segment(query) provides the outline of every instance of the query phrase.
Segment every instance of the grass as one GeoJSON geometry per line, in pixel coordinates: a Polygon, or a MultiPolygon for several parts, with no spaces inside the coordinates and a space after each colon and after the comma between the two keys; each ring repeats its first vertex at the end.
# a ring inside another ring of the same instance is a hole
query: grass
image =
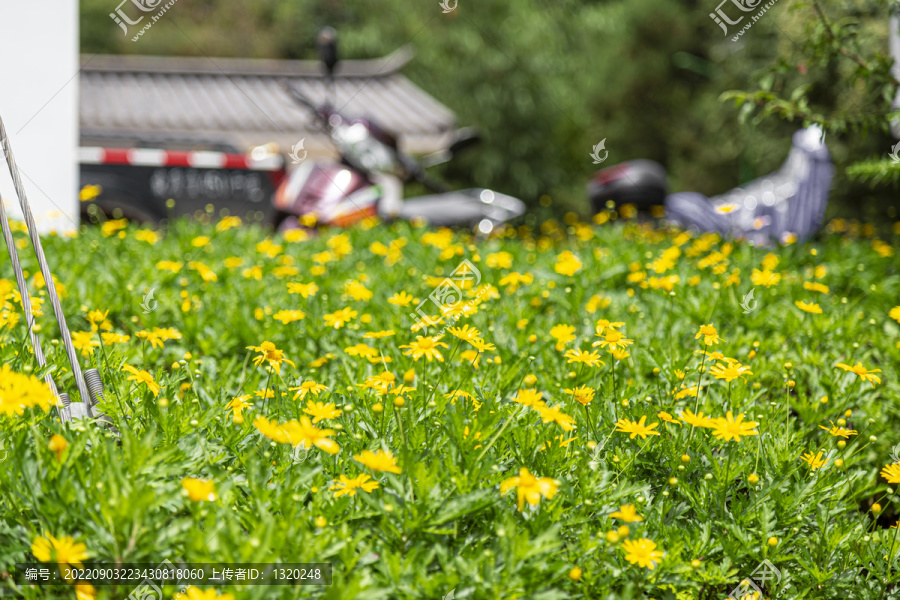
{"type": "MultiPolygon", "coordinates": [[[[115,563],[333,563],[332,586],[270,587],[229,584],[189,589],[188,598],[440,598],[724,598],[751,574],[767,598],[899,598],[900,508],[895,489],[880,472],[900,454],[898,386],[900,275],[894,240],[878,241],[868,229],[838,221],[816,242],[770,250],[613,219],[599,226],[566,219],[488,240],[401,224],[270,238],[260,229],[180,221],[158,234],[112,221],[69,238],[50,236],[44,240],[70,326],[83,350],[82,368],[98,368],[108,391],[100,407],[120,433],[87,422],[62,425],[54,414],[9,377],[0,407],[0,573],[58,543],[43,559],[115,563]],[[465,258],[478,270],[478,285],[463,284],[462,318],[411,332],[418,301],[429,316],[439,313],[428,297],[465,258]],[[881,380],[874,384],[835,365],[859,363],[881,380]],[[779,573],[762,582],[756,569],[765,559],[779,573]],[[315,294],[304,295],[291,283],[316,283],[315,294]],[[296,398],[302,382],[326,386],[296,398]],[[597,322],[622,323],[597,334],[597,322]]],[[[43,375],[30,350],[9,262],[0,263],[1,362],[30,381],[43,375]]],[[[60,390],[77,393],[46,301],[40,331],[60,390]]],[[[56,592],[3,579],[3,590],[29,598],[75,595],[71,588],[56,592]]],[[[126,597],[137,583],[78,588],[82,598],[126,597]]],[[[34,297],[44,296],[31,253],[21,251],[34,297]]]]}

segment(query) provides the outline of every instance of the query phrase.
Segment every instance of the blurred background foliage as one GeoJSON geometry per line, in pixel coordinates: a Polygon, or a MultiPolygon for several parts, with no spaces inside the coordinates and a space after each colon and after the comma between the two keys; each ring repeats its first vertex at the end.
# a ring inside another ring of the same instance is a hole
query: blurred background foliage
{"type": "Polygon", "coordinates": [[[585,186],[597,167],[589,156],[592,146],[604,138],[610,156],[602,166],[641,156],[662,162],[669,170],[671,191],[692,190],[715,195],[779,167],[788,152],[791,133],[806,122],[822,122],[829,130],[826,140],[837,166],[830,214],[874,220],[896,217],[894,178],[847,174],[848,166],[883,165],[895,141],[888,132],[887,116],[896,86],[887,69],[887,0],[832,0],[825,6],[810,1],[780,0],[736,42],[731,39],[740,27],[732,26],[727,37],[710,17],[718,0],[459,0],[456,10],[443,15],[438,1],[378,0],[351,2],[340,0],[181,0],[135,44],[109,18],[115,0],[81,0],[81,52],[315,59],[314,36],[322,25],[337,28],[342,58],[381,58],[409,42],[417,55],[403,72],[457,113],[460,126],[477,126],[485,143],[443,168],[443,176],[457,184],[490,186],[560,212],[569,209],[588,214],[585,186]]]}

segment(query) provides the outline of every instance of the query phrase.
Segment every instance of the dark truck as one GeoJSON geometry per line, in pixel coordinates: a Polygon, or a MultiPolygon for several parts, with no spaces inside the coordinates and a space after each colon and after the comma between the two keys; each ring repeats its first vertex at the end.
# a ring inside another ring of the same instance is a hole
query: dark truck
{"type": "Polygon", "coordinates": [[[98,186],[84,196],[90,199],[82,203],[82,218],[89,221],[93,204],[108,218],[124,218],[141,223],[156,223],[168,217],[214,215],[216,219],[226,215],[238,216],[250,222],[271,223],[275,212],[272,200],[276,189],[286,175],[285,162],[281,156],[258,148],[246,154],[228,152],[171,150],[152,148],[124,148],[80,147],[79,154],[81,187],[98,186]]]}

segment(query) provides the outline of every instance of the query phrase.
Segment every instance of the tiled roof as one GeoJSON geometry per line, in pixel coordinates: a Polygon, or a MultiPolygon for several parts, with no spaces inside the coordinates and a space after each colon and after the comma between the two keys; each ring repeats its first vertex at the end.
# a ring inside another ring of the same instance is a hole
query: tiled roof
{"type": "Polygon", "coordinates": [[[243,152],[255,145],[276,142],[284,153],[302,138],[306,138],[305,147],[312,155],[332,152],[326,136],[321,135],[309,112],[291,100],[280,84],[285,80],[316,104],[330,96],[333,105],[350,117],[367,117],[399,137],[401,146],[412,152],[434,152],[447,146],[456,123],[452,112],[399,73],[410,57],[401,51],[377,60],[344,61],[337,65],[333,93],[319,61],[303,61],[178,57],[82,55],[80,79],[80,129],[82,145],[159,146],[178,148],[204,147],[243,152]]]}

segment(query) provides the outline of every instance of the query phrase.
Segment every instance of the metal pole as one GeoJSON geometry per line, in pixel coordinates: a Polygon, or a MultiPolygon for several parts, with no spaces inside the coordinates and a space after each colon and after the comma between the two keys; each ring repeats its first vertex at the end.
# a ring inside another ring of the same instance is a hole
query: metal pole
{"type": "MultiPolygon", "coordinates": [[[[24,276],[4,205],[0,200],[0,224],[12,265],[21,299],[21,304],[24,312],[33,349],[39,365],[43,369],[46,365],[46,361],[38,335],[34,330],[34,318],[30,298],[24,276]]],[[[61,421],[65,422],[69,420],[67,407],[63,403],[50,373],[46,372],[44,376],[44,380],[50,388],[57,401],[57,413],[61,421]]]]}
{"type": "MultiPolygon", "coordinates": [[[[37,259],[41,269],[63,342],[72,369],[72,373],[81,399],[88,415],[92,417],[91,400],[80,367],[76,353],[49,267],[47,263],[36,227],[19,174],[2,118],[0,116],[0,144],[3,148],[8,166],[25,220],[37,259]]],[[[26,300],[27,292],[23,296],[23,307],[26,300]]]]}

